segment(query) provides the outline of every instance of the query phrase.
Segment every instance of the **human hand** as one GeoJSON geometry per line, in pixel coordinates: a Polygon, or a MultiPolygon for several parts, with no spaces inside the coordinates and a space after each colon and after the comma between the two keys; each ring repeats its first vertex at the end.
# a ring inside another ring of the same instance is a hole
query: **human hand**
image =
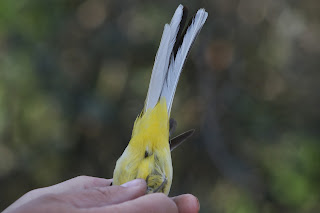
{"type": "Polygon", "coordinates": [[[163,194],[159,193],[145,195],[147,186],[145,181],[141,179],[137,179],[124,184],[121,186],[110,186],[112,179],[106,179],[84,176],[80,176],[69,180],[49,187],[32,190],[23,196],[6,209],[3,213],[38,212],[88,212],[92,213],[109,212],[165,212],[183,212],[190,213],[199,211],[199,202],[195,196],[188,194],[182,195],[172,198],[170,198],[163,194]]]}

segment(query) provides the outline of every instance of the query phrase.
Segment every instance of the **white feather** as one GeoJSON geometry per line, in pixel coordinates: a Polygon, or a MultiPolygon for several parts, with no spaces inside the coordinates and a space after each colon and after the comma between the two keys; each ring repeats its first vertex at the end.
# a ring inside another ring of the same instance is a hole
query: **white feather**
{"type": "Polygon", "coordinates": [[[182,17],[183,13],[183,7],[184,6],[180,5],[176,10],[174,15],[171,21],[170,25],[166,24],[163,32],[160,44],[158,51],[156,55],[155,62],[153,68],[148,91],[145,103],[144,111],[146,111],[150,108],[154,108],[154,106],[158,103],[160,96],[161,98],[161,93],[168,70],[170,57],[174,46],[182,17]]]}
{"type": "Polygon", "coordinates": [[[207,12],[203,9],[199,9],[196,15],[193,19],[184,36],[183,41],[180,47],[177,52],[175,57],[173,53],[173,48],[175,44],[178,31],[179,31],[181,21],[183,14],[183,6],[179,5],[169,25],[167,24],[165,25],[160,44],[155,60],[150,81],[144,109],[145,113],[149,108],[154,108],[158,102],[160,97],[165,97],[167,104],[167,110],[169,115],[170,115],[172,104],[179,79],[182,69],[189,51],[197,35],[200,31],[208,16],[207,12]]]}
{"type": "Polygon", "coordinates": [[[181,45],[177,52],[176,56],[171,55],[170,63],[166,77],[163,86],[162,91],[160,95],[165,97],[167,102],[167,106],[168,114],[170,115],[172,104],[179,79],[182,69],[189,51],[196,37],[200,31],[207,18],[208,14],[204,9],[199,9],[196,15],[193,19],[192,22],[188,28],[184,37],[181,45]]]}
{"type": "Polygon", "coordinates": [[[155,106],[159,99],[163,85],[164,80],[166,73],[164,70],[167,70],[168,63],[166,61],[168,53],[168,47],[170,39],[170,28],[168,24],[166,24],[163,32],[159,48],[157,53],[149,85],[149,87],[145,103],[144,111],[148,111],[146,110],[155,106]]]}

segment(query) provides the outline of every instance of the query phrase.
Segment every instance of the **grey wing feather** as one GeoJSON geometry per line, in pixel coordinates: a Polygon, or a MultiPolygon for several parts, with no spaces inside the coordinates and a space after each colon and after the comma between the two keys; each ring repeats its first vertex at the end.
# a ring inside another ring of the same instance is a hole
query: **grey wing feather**
{"type": "Polygon", "coordinates": [[[192,136],[195,131],[196,130],[192,129],[190,130],[189,130],[177,136],[170,140],[170,150],[172,151],[181,144],[187,139],[192,136]]]}

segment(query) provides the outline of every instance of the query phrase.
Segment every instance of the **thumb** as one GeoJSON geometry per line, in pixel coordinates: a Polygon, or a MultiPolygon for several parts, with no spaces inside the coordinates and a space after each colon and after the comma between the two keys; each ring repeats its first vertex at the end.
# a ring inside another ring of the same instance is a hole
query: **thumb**
{"type": "Polygon", "coordinates": [[[147,186],[146,187],[146,182],[142,179],[136,179],[120,186],[97,187],[86,190],[78,191],[73,192],[75,193],[68,193],[60,194],[59,196],[60,200],[63,196],[63,200],[71,204],[77,208],[85,208],[100,207],[110,205],[117,204],[131,200],[139,197],[145,195],[147,186]]]}

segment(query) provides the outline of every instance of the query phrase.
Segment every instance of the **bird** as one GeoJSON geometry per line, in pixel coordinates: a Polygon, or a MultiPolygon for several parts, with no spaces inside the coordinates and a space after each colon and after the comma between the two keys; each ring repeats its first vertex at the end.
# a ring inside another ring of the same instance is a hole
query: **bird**
{"type": "Polygon", "coordinates": [[[170,24],[165,24],[159,47],[155,59],[148,90],[143,109],[134,122],[131,138],[123,153],[117,161],[113,175],[113,185],[121,185],[129,181],[140,178],[145,180],[147,184],[147,193],[154,193],[159,192],[168,195],[172,184],[173,169],[171,155],[171,151],[193,134],[194,130],[190,130],[174,138],[168,139],[173,133],[177,123],[174,119],[170,118],[171,109],[178,81],[190,49],[206,20],[208,15],[204,8],[198,10],[184,30],[187,14],[187,8],[180,4],[177,8],[171,20],[170,24]]]}

